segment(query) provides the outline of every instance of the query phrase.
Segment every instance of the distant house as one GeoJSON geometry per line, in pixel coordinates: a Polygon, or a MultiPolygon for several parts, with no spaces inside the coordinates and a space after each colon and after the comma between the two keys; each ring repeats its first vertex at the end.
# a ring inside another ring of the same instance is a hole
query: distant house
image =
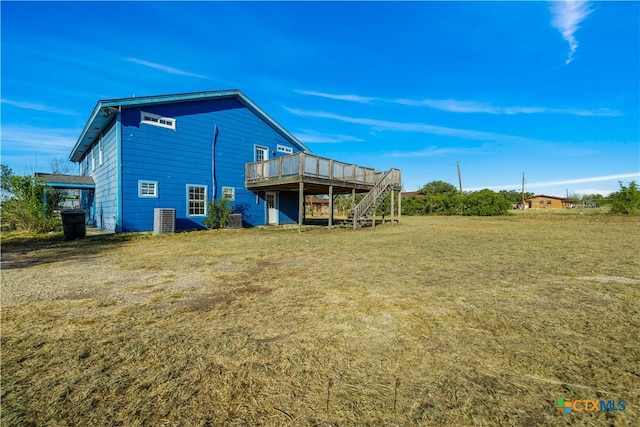
{"type": "Polygon", "coordinates": [[[537,195],[533,197],[525,200],[525,208],[534,209],[555,209],[568,208],[573,207],[573,202],[568,199],[553,196],[541,195],[537,195]]]}
{"type": "Polygon", "coordinates": [[[115,232],[149,231],[154,229],[154,208],[175,208],[175,226],[176,230],[202,228],[207,214],[207,201],[226,198],[235,212],[241,215],[243,226],[278,224],[301,224],[304,216],[304,195],[367,192],[382,184],[395,191],[401,186],[399,171],[390,174],[313,156],[308,148],[239,90],[227,90],[104,100],[98,102],[70,154],[70,160],[80,164],[80,175],[86,177],[92,186],[82,189],[80,204],[85,211],[88,224],[115,232]]]}
{"type": "Polygon", "coordinates": [[[329,199],[325,198],[315,197],[310,196],[306,198],[306,209],[305,214],[312,216],[321,216],[328,215],[330,203],[329,199]]]}
{"type": "Polygon", "coordinates": [[[401,197],[404,198],[408,198],[415,199],[415,198],[420,196],[424,196],[425,194],[423,191],[419,190],[415,191],[406,191],[401,193],[401,197]]]}

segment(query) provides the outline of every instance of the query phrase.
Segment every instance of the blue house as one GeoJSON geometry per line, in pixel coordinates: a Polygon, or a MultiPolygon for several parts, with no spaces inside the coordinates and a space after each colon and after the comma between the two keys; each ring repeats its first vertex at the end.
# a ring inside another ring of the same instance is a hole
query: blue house
{"type": "MultiPolygon", "coordinates": [[[[382,176],[373,170],[314,157],[308,148],[247,97],[239,89],[104,100],[98,102],[70,154],[70,160],[80,164],[80,176],[92,178],[95,188],[82,190],[81,206],[86,212],[87,223],[96,227],[117,232],[149,231],[154,229],[154,209],[159,208],[175,209],[175,226],[176,230],[202,228],[207,212],[207,201],[224,198],[229,201],[235,213],[241,214],[243,226],[256,226],[274,224],[303,224],[305,194],[334,194],[353,192],[370,192],[382,176]]],[[[399,175],[394,181],[394,189],[399,186],[399,175]]]]}

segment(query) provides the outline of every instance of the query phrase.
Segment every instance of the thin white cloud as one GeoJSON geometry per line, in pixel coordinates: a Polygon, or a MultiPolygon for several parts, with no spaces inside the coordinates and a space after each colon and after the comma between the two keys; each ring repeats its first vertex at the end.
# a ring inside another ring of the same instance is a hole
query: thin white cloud
{"type": "Polygon", "coordinates": [[[297,93],[331,99],[366,104],[370,104],[375,102],[420,107],[425,107],[455,113],[483,113],[497,115],[538,114],[561,114],[577,116],[619,116],[620,112],[607,108],[591,109],[569,108],[558,108],[531,106],[518,106],[508,107],[496,106],[486,102],[451,99],[409,99],[403,98],[393,99],[389,99],[377,97],[370,97],[353,94],[336,94],[321,92],[302,90],[296,90],[297,93]]]}
{"type": "Polygon", "coordinates": [[[580,24],[591,12],[588,1],[580,0],[572,0],[570,1],[555,1],[551,3],[552,20],[551,25],[561,32],[563,38],[569,43],[570,52],[565,64],[571,63],[579,44],[575,36],[580,24]]]}
{"type": "Polygon", "coordinates": [[[11,166],[17,174],[28,174],[38,171],[48,170],[51,161],[58,158],[67,159],[82,129],[46,128],[39,128],[27,126],[2,126],[2,162],[11,166]]]}
{"type": "Polygon", "coordinates": [[[165,65],[142,60],[135,58],[125,58],[126,61],[151,68],[159,70],[172,74],[198,78],[206,79],[209,77],[202,75],[193,73],[185,71],[169,66],[165,65]]]}
{"type": "Polygon", "coordinates": [[[370,103],[374,101],[380,99],[373,97],[365,97],[357,95],[351,94],[334,94],[321,92],[302,90],[295,90],[295,92],[306,95],[321,97],[331,99],[348,101],[360,103],[370,103]]]}
{"type": "Polygon", "coordinates": [[[302,132],[295,132],[295,136],[304,143],[311,143],[328,144],[350,142],[363,142],[366,140],[348,135],[334,134],[322,134],[312,131],[304,131],[302,132]]]}
{"type": "Polygon", "coordinates": [[[347,123],[358,124],[371,127],[375,130],[384,131],[393,131],[423,133],[460,138],[469,140],[492,141],[505,142],[540,143],[545,142],[533,139],[517,136],[474,130],[444,127],[440,126],[422,123],[410,123],[344,116],[326,112],[295,109],[285,107],[285,109],[291,113],[299,116],[331,119],[347,123]]]}
{"type": "Polygon", "coordinates": [[[29,152],[34,150],[56,154],[61,154],[68,155],[73,147],[81,130],[75,130],[56,128],[38,128],[26,126],[3,126],[2,131],[2,147],[3,151],[20,152],[29,152]]]}
{"type": "Polygon", "coordinates": [[[29,110],[47,112],[57,114],[73,116],[78,114],[73,111],[60,108],[54,106],[18,101],[16,101],[3,98],[0,102],[3,104],[29,110]]]}
{"type": "Polygon", "coordinates": [[[404,158],[427,157],[433,157],[454,154],[468,153],[472,150],[465,149],[449,148],[445,148],[429,147],[422,150],[406,152],[394,151],[385,155],[385,157],[404,158]]]}
{"type": "MultiPolygon", "coordinates": [[[[636,179],[640,178],[640,172],[633,172],[635,173],[630,173],[593,177],[575,179],[540,182],[528,183],[525,184],[525,188],[530,189],[545,187],[550,187],[564,185],[581,184],[586,183],[618,180],[631,179],[636,179]]],[[[508,189],[519,188],[520,184],[512,184],[510,185],[503,185],[484,187],[470,188],[469,191],[476,191],[485,188],[498,189],[508,189]]]]}
{"type": "Polygon", "coordinates": [[[510,107],[505,107],[495,106],[489,103],[474,101],[467,101],[451,99],[428,99],[424,100],[398,99],[394,101],[399,104],[411,106],[423,106],[448,112],[465,113],[484,113],[496,115],[537,114],[547,113],[572,115],[577,116],[620,116],[619,112],[606,108],[595,109],[559,108],[520,106],[510,107]]]}

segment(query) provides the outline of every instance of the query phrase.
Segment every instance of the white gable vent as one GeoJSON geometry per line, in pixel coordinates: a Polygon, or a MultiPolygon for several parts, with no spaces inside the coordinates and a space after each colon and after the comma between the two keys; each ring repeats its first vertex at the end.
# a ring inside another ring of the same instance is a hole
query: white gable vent
{"type": "Polygon", "coordinates": [[[175,233],[175,209],[167,208],[154,208],[154,234],[160,234],[175,233]]]}

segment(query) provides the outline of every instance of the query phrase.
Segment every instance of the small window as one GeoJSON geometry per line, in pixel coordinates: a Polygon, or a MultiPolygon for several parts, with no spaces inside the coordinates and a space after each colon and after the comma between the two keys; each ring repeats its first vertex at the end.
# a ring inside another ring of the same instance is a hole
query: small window
{"type": "Polygon", "coordinates": [[[547,205],[552,205],[552,201],[551,200],[547,200],[547,205]]]}
{"type": "Polygon", "coordinates": [[[91,169],[92,171],[95,170],[95,146],[91,151],[91,169]]]}
{"type": "Polygon", "coordinates": [[[206,216],[206,196],[207,188],[206,186],[192,185],[187,185],[187,210],[189,216],[206,216]]]}
{"type": "Polygon", "coordinates": [[[293,148],[291,147],[285,146],[278,144],[277,147],[277,151],[282,153],[289,154],[293,154],[293,148]]]}
{"type": "Polygon", "coordinates": [[[230,201],[235,201],[235,187],[224,187],[223,185],[222,190],[222,196],[225,200],[230,201]]]}
{"type": "Polygon", "coordinates": [[[103,164],[103,138],[101,137],[99,141],[98,162],[100,166],[101,165],[103,164]]]}
{"type": "Polygon", "coordinates": [[[154,114],[141,111],[141,115],[140,124],[147,124],[157,126],[174,130],[176,129],[176,119],[172,118],[163,117],[159,115],[154,114]]]}
{"type": "Polygon", "coordinates": [[[138,181],[138,196],[141,198],[158,198],[158,183],[155,181],[146,181],[140,180],[142,181],[138,181]]]}

